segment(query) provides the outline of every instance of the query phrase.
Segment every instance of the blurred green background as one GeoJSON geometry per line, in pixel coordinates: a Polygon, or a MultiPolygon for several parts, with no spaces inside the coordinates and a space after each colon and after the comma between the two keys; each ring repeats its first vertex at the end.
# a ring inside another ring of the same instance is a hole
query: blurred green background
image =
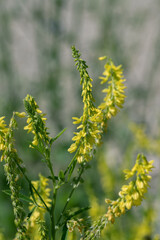
{"type": "MultiPolygon", "coordinates": [[[[60,168],[65,169],[71,157],[67,152],[75,128],[72,124],[72,116],[80,116],[82,108],[79,79],[79,75],[74,66],[74,62],[71,55],[71,47],[74,43],[82,54],[82,58],[86,60],[89,67],[90,76],[94,79],[93,86],[93,93],[98,105],[102,99],[101,88],[98,77],[103,72],[103,65],[98,60],[98,56],[109,55],[117,65],[122,63],[127,81],[127,97],[124,109],[109,123],[107,134],[104,138],[103,156],[112,174],[113,191],[108,192],[109,197],[115,197],[123,182],[122,169],[133,165],[136,153],[142,150],[146,152],[149,159],[154,158],[156,168],[153,173],[152,188],[148,197],[149,205],[160,214],[160,208],[158,203],[160,192],[158,187],[159,181],[159,152],[137,144],[136,148],[133,134],[129,127],[131,122],[144,125],[147,136],[156,142],[160,140],[159,130],[160,116],[159,106],[160,102],[160,25],[160,1],[143,0],[139,1],[125,0],[86,0],[34,0],[30,1],[14,0],[0,0],[0,115],[5,116],[8,123],[13,111],[23,111],[23,98],[30,93],[36,100],[41,109],[47,114],[47,125],[53,137],[64,128],[68,129],[55,144],[53,151],[54,168],[56,173],[60,168]]],[[[37,153],[27,147],[32,136],[26,136],[23,130],[24,124],[23,120],[19,124],[19,129],[16,134],[16,145],[20,156],[24,162],[32,179],[36,180],[39,172],[46,174],[41,158],[37,153]]],[[[1,191],[7,188],[2,162],[0,165],[0,228],[7,239],[13,239],[15,231],[13,223],[13,217],[10,199],[1,191]]],[[[100,186],[100,172],[97,178],[92,178],[98,170],[96,159],[100,157],[98,152],[91,169],[85,178],[87,184],[81,187],[80,198],[77,191],[71,204],[80,206],[89,204],[90,200],[88,196],[89,188],[93,188],[98,198],[104,201],[104,194],[100,186]]],[[[149,240],[156,233],[160,233],[158,221],[160,217],[157,213],[149,240]]],[[[129,232],[129,227],[124,228],[123,219],[120,227],[116,226],[118,231],[125,231],[127,235],[121,239],[134,239],[129,232]]],[[[143,209],[137,211],[135,215],[141,222],[146,212],[149,208],[146,202],[143,209]]],[[[58,212],[62,208],[64,200],[68,194],[66,190],[60,193],[58,212]]],[[[28,187],[25,183],[22,183],[25,193],[28,187]]],[[[135,222],[130,214],[127,221],[135,222]]],[[[113,239],[108,235],[108,239],[113,239]]]]}

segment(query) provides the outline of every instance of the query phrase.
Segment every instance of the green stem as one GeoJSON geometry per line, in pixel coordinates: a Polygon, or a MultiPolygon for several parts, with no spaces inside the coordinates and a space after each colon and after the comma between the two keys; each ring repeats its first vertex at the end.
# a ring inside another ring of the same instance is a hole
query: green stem
{"type": "Polygon", "coordinates": [[[54,240],[55,240],[56,229],[55,228],[55,217],[54,215],[56,202],[57,192],[58,189],[56,184],[55,177],[53,170],[52,164],[51,163],[50,156],[51,146],[48,153],[48,154],[44,152],[44,154],[43,154],[46,160],[46,162],[51,173],[53,185],[54,192],[53,190],[53,197],[52,204],[49,214],[50,212],[51,226],[51,239],[54,240]]]}
{"type": "Polygon", "coordinates": [[[65,176],[66,174],[72,165],[76,158],[77,157],[79,148],[78,148],[74,156],[71,161],[67,167],[67,168],[64,173],[65,176]]]}
{"type": "Polygon", "coordinates": [[[63,228],[61,240],[65,240],[66,238],[66,236],[68,229],[65,223],[63,228]]]}
{"type": "Polygon", "coordinates": [[[55,178],[53,170],[52,165],[49,158],[46,158],[47,164],[50,170],[52,177],[53,184],[55,184],[55,178]]]}
{"type": "Polygon", "coordinates": [[[55,184],[55,178],[52,165],[50,160],[51,146],[50,144],[50,147],[44,150],[46,151],[42,152],[41,153],[45,159],[48,167],[51,173],[53,184],[55,184]]]}
{"type": "Polygon", "coordinates": [[[77,184],[74,184],[72,189],[68,197],[63,209],[60,215],[56,225],[58,226],[58,225],[60,221],[63,216],[66,209],[73,194],[75,190],[78,186],[81,176],[84,170],[84,165],[82,165],[81,172],[80,170],[79,176],[77,180],[77,184]]]}
{"type": "Polygon", "coordinates": [[[24,172],[23,168],[21,167],[17,161],[16,162],[14,158],[14,160],[19,169],[22,173],[25,178],[29,184],[38,196],[44,205],[47,211],[50,212],[50,210],[41,196],[31,182],[31,181],[28,177],[24,172]]]}
{"type": "Polygon", "coordinates": [[[57,192],[58,188],[57,190],[56,186],[54,186],[53,198],[52,205],[50,213],[51,223],[51,230],[52,240],[55,240],[56,229],[55,228],[55,218],[54,213],[56,202],[57,192]]]}

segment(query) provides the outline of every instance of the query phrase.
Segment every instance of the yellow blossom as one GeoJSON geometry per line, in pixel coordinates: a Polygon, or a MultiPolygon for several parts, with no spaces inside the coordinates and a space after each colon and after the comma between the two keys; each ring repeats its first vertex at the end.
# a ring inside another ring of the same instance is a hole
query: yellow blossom
{"type": "Polygon", "coordinates": [[[23,118],[27,115],[26,114],[25,112],[18,113],[20,112],[15,112],[15,113],[18,117],[23,118]]]}
{"type": "Polygon", "coordinates": [[[38,145],[38,141],[34,136],[34,140],[32,142],[33,145],[38,145]]]}
{"type": "MultiPolygon", "coordinates": [[[[6,146],[6,141],[5,141],[7,133],[8,133],[9,128],[7,128],[7,123],[6,125],[4,118],[6,117],[2,116],[4,117],[0,117],[0,151],[6,150],[4,149],[8,146],[6,146]]],[[[4,158],[4,155],[2,153],[1,160],[1,162],[4,158]]]]}
{"type": "Polygon", "coordinates": [[[80,131],[75,133],[75,136],[71,139],[76,142],[72,144],[68,150],[70,153],[75,152],[78,148],[77,160],[80,164],[83,161],[89,161],[92,157],[92,151],[95,145],[96,145],[100,138],[100,132],[97,121],[97,117],[100,112],[93,104],[94,100],[92,94],[92,80],[89,75],[87,71],[87,66],[84,60],[80,59],[80,55],[77,50],[73,47],[72,49],[73,51],[73,55],[75,59],[77,65],[77,69],[79,70],[81,78],[80,82],[82,86],[82,94],[84,106],[83,109],[83,115],[79,118],[75,117],[73,118],[74,122],[72,123],[80,125],[77,128],[77,130],[81,129],[80,131]]]}
{"type": "Polygon", "coordinates": [[[103,73],[103,77],[100,77],[101,81],[101,84],[105,84],[103,83],[108,82],[108,87],[101,91],[106,93],[108,94],[104,97],[104,101],[99,105],[99,109],[101,109],[105,115],[106,118],[109,119],[117,114],[118,110],[118,108],[122,108],[123,104],[124,104],[124,100],[126,96],[123,94],[126,87],[124,85],[125,78],[124,80],[123,75],[122,67],[121,65],[117,66],[116,67],[112,61],[113,60],[108,60],[104,67],[105,69],[105,71],[103,73]]]}
{"type": "Polygon", "coordinates": [[[127,185],[123,185],[119,194],[120,197],[115,201],[114,201],[107,199],[105,203],[109,204],[108,210],[106,215],[107,219],[113,223],[115,219],[115,217],[118,217],[125,213],[126,209],[130,210],[132,206],[136,206],[140,205],[144,197],[144,193],[146,193],[149,186],[149,182],[151,178],[149,174],[153,167],[153,161],[148,162],[145,156],[140,154],[138,154],[135,165],[134,166],[131,170],[126,170],[124,171],[126,179],[130,178],[135,175],[136,176],[136,180],[132,181],[127,185]]]}
{"type": "Polygon", "coordinates": [[[28,134],[30,132],[32,132],[34,136],[31,147],[35,146],[39,144],[43,141],[44,142],[47,144],[49,143],[50,138],[48,135],[46,124],[46,118],[44,118],[45,114],[43,114],[39,107],[32,96],[29,95],[28,94],[24,100],[24,102],[25,108],[28,115],[27,118],[27,123],[28,125],[24,127],[24,130],[28,130],[28,134]]]}
{"type": "Polygon", "coordinates": [[[106,56],[102,56],[102,57],[97,58],[101,61],[106,59],[107,57],[106,56]]]}
{"type": "MultiPolygon", "coordinates": [[[[34,193],[34,200],[32,196],[30,197],[33,203],[30,203],[29,209],[31,212],[34,208],[34,210],[26,225],[27,231],[32,240],[36,240],[41,239],[41,236],[39,232],[39,227],[37,223],[38,220],[43,221],[46,211],[42,202],[38,195],[34,193]],[[33,202],[36,201],[36,204],[33,202]]],[[[33,186],[34,186],[39,193],[42,198],[48,207],[52,206],[51,205],[50,193],[51,189],[49,188],[48,187],[48,179],[43,176],[40,173],[39,175],[39,180],[37,181],[32,181],[33,186]]]]}
{"type": "MultiPolygon", "coordinates": [[[[108,87],[103,90],[103,92],[107,93],[103,101],[97,109],[93,104],[94,100],[92,93],[92,80],[89,76],[87,70],[87,66],[85,62],[81,59],[78,51],[74,47],[72,48],[73,56],[75,59],[77,67],[80,73],[81,79],[80,83],[82,84],[82,94],[84,106],[83,109],[83,114],[80,118],[74,117],[74,124],[79,124],[77,130],[82,129],[74,134],[76,135],[71,139],[76,142],[72,144],[68,150],[70,153],[78,151],[77,158],[77,162],[88,161],[93,157],[93,151],[97,145],[100,141],[104,128],[106,125],[106,120],[110,119],[111,117],[116,115],[119,110],[123,105],[125,96],[123,93],[125,88],[126,88],[123,83],[125,80],[122,75],[123,73],[121,66],[122,65],[116,66],[113,64],[112,60],[108,60],[104,67],[105,69],[102,77],[100,77],[102,84],[106,82],[108,83],[108,87]]],[[[107,58],[104,56],[99,58],[99,60],[103,60],[107,58]]]]}

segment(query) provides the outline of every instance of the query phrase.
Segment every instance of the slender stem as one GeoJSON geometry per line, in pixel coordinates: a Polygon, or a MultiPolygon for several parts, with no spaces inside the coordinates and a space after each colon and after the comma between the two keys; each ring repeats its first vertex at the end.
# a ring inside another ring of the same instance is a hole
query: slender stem
{"type": "Polygon", "coordinates": [[[56,202],[57,192],[58,189],[57,186],[55,179],[55,177],[53,169],[51,162],[50,156],[51,150],[51,143],[49,148],[48,148],[44,146],[45,147],[45,151],[43,152],[41,152],[43,156],[44,157],[51,174],[52,178],[53,186],[53,197],[51,209],[49,211],[51,223],[51,239],[54,240],[55,240],[56,229],[55,228],[55,218],[54,214],[56,202]]]}
{"type": "Polygon", "coordinates": [[[43,156],[45,159],[48,167],[51,173],[53,184],[55,183],[55,178],[52,165],[50,159],[51,145],[50,146],[48,150],[48,154],[46,151],[46,150],[43,152],[40,151],[43,156]]]}
{"type": "Polygon", "coordinates": [[[47,163],[51,173],[52,177],[53,184],[55,184],[55,178],[53,170],[52,165],[49,158],[46,158],[47,163]]]}
{"type": "Polygon", "coordinates": [[[51,239],[53,240],[57,239],[54,237],[56,236],[55,221],[55,217],[54,215],[56,202],[57,192],[58,189],[57,186],[55,179],[55,174],[54,176],[53,168],[51,163],[50,156],[51,147],[50,145],[49,153],[48,157],[47,154],[44,154],[47,164],[50,170],[52,176],[53,188],[53,197],[52,204],[50,212],[51,224],[51,239]]]}
{"type": "Polygon", "coordinates": [[[50,212],[50,210],[41,196],[31,182],[31,181],[28,177],[24,172],[23,168],[21,167],[17,161],[16,162],[14,158],[14,160],[15,162],[18,167],[27,181],[29,184],[33,189],[40,199],[44,205],[47,211],[50,212]]]}
{"type": "Polygon", "coordinates": [[[46,162],[51,173],[53,185],[53,196],[52,205],[50,211],[51,227],[51,239],[54,240],[55,240],[56,229],[55,228],[55,218],[54,214],[56,202],[57,192],[58,189],[56,184],[55,177],[53,170],[52,164],[51,163],[50,156],[51,146],[48,153],[48,154],[44,152],[43,156],[45,157],[46,161],[46,162]]]}
{"type": "Polygon", "coordinates": [[[51,215],[50,213],[51,221],[51,239],[54,240],[55,240],[55,223],[54,214],[52,214],[53,210],[53,208],[51,208],[51,215]]]}
{"type": "Polygon", "coordinates": [[[72,189],[68,197],[63,209],[60,215],[56,225],[58,225],[65,211],[72,196],[74,192],[74,191],[78,186],[78,184],[80,180],[82,174],[84,170],[84,165],[82,165],[81,172],[80,170],[79,176],[77,180],[77,184],[74,184],[72,189]]]}
{"type": "Polygon", "coordinates": [[[66,238],[67,231],[68,229],[65,223],[63,228],[61,240],[65,240],[66,238]]]}
{"type": "Polygon", "coordinates": [[[50,214],[51,220],[51,230],[52,240],[55,240],[56,229],[55,228],[55,221],[54,212],[56,203],[57,191],[58,189],[55,187],[57,186],[54,187],[53,198],[52,205],[50,214]]]}
{"type": "Polygon", "coordinates": [[[65,176],[66,174],[73,163],[76,158],[77,157],[79,148],[78,148],[74,156],[68,166],[64,173],[65,176]]]}

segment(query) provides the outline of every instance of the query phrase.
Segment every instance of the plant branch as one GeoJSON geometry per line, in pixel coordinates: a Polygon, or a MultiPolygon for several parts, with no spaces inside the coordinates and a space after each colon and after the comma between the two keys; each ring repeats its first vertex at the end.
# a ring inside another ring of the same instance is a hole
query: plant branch
{"type": "Polygon", "coordinates": [[[62,217],[63,216],[66,209],[73,194],[75,190],[78,186],[81,176],[83,173],[84,169],[84,165],[82,165],[81,168],[77,181],[77,183],[73,185],[73,187],[69,195],[62,211],[60,215],[56,225],[58,225],[62,217]]]}
{"type": "Polygon", "coordinates": [[[19,169],[22,173],[25,178],[29,184],[38,196],[44,205],[47,211],[50,212],[50,210],[41,196],[31,182],[31,181],[26,174],[25,174],[23,169],[15,159],[14,160],[19,169]]]}

